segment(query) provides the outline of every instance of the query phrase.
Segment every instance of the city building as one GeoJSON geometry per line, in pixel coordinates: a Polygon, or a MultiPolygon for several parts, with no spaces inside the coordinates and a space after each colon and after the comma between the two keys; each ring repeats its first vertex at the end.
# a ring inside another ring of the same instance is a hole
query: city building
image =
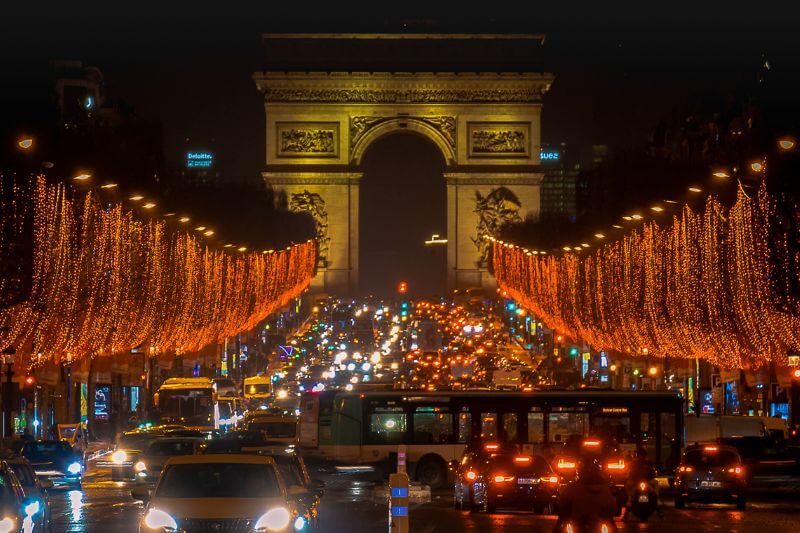
{"type": "Polygon", "coordinates": [[[541,188],[541,216],[546,217],[567,217],[574,222],[577,215],[577,191],[581,166],[580,167],[578,150],[568,147],[566,143],[555,145],[543,144],[540,152],[541,164],[544,176],[541,188]]]}

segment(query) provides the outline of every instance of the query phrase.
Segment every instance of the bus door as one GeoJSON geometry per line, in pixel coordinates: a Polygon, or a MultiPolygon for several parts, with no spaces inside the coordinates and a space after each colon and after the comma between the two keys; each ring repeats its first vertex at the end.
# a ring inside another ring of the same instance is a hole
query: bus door
{"type": "Polygon", "coordinates": [[[299,423],[299,443],[302,448],[317,448],[319,444],[319,397],[316,395],[307,395],[302,397],[301,404],[301,411],[299,423]]]}
{"type": "Polygon", "coordinates": [[[545,434],[547,438],[547,444],[553,453],[558,454],[565,448],[578,447],[583,440],[588,435],[589,427],[589,414],[585,409],[577,407],[552,407],[546,417],[545,434]]]}
{"type": "Polygon", "coordinates": [[[637,437],[639,421],[625,405],[610,405],[596,406],[592,411],[591,424],[591,434],[614,442],[622,453],[626,455],[634,455],[637,447],[637,437]]]}

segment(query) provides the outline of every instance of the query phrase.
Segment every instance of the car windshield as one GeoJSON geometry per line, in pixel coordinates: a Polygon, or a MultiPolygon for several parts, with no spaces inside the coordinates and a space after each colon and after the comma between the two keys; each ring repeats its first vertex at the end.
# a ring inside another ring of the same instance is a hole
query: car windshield
{"type": "Polygon", "coordinates": [[[260,431],[264,433],[267,438],[294,438],[296,435],[296,424],[293,422],[250,422],[248,425],[248,430],[260,431]]]}
{"type": "Polygon", "coordinates": [[[738,455],[728,450],[713,451],[697,450],[690,450],[686,452],[685,463],[696,468],[725,467],[736,465],[740,463],[738,455]]]}
{"type": "Polygon", "coordinates": [[[48,461],[58,458],[62,458],[66,455],[71,453],[71,447],[66,442],[50,441],[42,442],[30,443],[25,446],[23,454],[29,461],[48,461]]]}
{"type": "Polygon", "coordinates": [[[118,447],[124,449],[146,449],[151,442],[159,438],[159,435],[144,433],[134,434],[124,435],[119,442],[118,447]]]}
{"type": "Polygon", "coordinates": [[[19,463],[14,464],[9,465],[12,469],[16,475],[20,482],[24,487],[30,487],[35,485],[35,475],[31,468],[27,464],[19,463]]]}
{"type": "Polygon", "coordinates": [[[270,465],[250,463],[200,463],[196,464],[179,464],[168,466],[158,486],[156,497],[171,498],[268,498],[280,496],[280,489],[274,468],[270,465]]]}
{"type": "Polygon", "coordinates": [[[169,456],[190,455],[194,453],[194,441],[190,441],[157,441],[151,444],[145,455],[152,456],[169,456]]]}

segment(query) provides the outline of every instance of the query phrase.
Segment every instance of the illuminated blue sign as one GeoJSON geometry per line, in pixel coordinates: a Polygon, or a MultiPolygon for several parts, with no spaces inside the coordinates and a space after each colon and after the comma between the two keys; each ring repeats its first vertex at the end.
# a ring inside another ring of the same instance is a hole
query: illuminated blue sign
{"type": "Polygon", "coordinates": [[[213,154],[208,152],[187,152],[187,168],[208,168],[212,166],[213,160],[213,154]]]}
{"type": "Polygon", "coordinates": [[[560,156],[559,151],[540,151],[540,159],[543,161],[555,161],[559,160],[560,156]]]}

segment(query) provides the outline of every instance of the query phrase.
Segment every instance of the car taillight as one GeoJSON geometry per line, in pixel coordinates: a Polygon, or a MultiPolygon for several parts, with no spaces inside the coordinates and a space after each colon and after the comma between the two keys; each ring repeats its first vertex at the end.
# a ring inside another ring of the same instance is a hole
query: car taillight
{"type": "Polygon", "coordinates": [[[485,448],[487,451],[496,451],[499,449],[499,445],[497,444],[487,444],[486,443],[485,448]]]}
{"type": "Polygon", "coordinates": [[[497,483],[507,482],[515,480],[514,479],[514,477],[505,476],[501,475],[496,475],[493,480],[497,483]]]}
{"type": "Polygon", "coordinates": [[[556,476],[550,476],[548,477],[541,477],[540,480],[542,482],[554,484],[556,484],[559,482],[559,478],[556,476]]]}
{"type": "Polygon", "coordinates": [[[517,463],[523,464],[527,464],[531,462],[531,457],[525,456],[518,456],[514,458],[514,462],[517,463]]]}
{"type": "Polygon", "coordinates": [[[642,491],[645,491],[647,487],[647,484],[643,482],[642,481],[639,485],[639,489],[642,491]]]}
{"type": "Polygon", "coordinates": [[[624,470],[626,465],[625,464],[624,460],[620,459],[619,461],[608,463],[606,464],[608,470],[624,470]]]}
{"type": "Polygon", "coordinates": [[[469,480],[473,480],[476,479],[476,473],[472,471],[468,471],[466,474],[466,478],[469,480]]]}
{"type": "Polygon", "coordinates": [[[563,470],[568,470],[575,469],[577,464],[573,461],[563,459],[559,459],[557,463],[557,468],[563,470]]]}
{"type": "Polygon", "coordinates": [[[689,473],[694,471],[693,467],[689,466],[679,466],[678,468],[678,472],[681,473],[689,473]]]}
{"type": "Polygon", "coordinates": [[[738,475],[742,474],[743,472],[743,468],[739,467],[736,467],[732,468],[728,468],[727,471],[728,473],[732,473],[738,475]]]}

